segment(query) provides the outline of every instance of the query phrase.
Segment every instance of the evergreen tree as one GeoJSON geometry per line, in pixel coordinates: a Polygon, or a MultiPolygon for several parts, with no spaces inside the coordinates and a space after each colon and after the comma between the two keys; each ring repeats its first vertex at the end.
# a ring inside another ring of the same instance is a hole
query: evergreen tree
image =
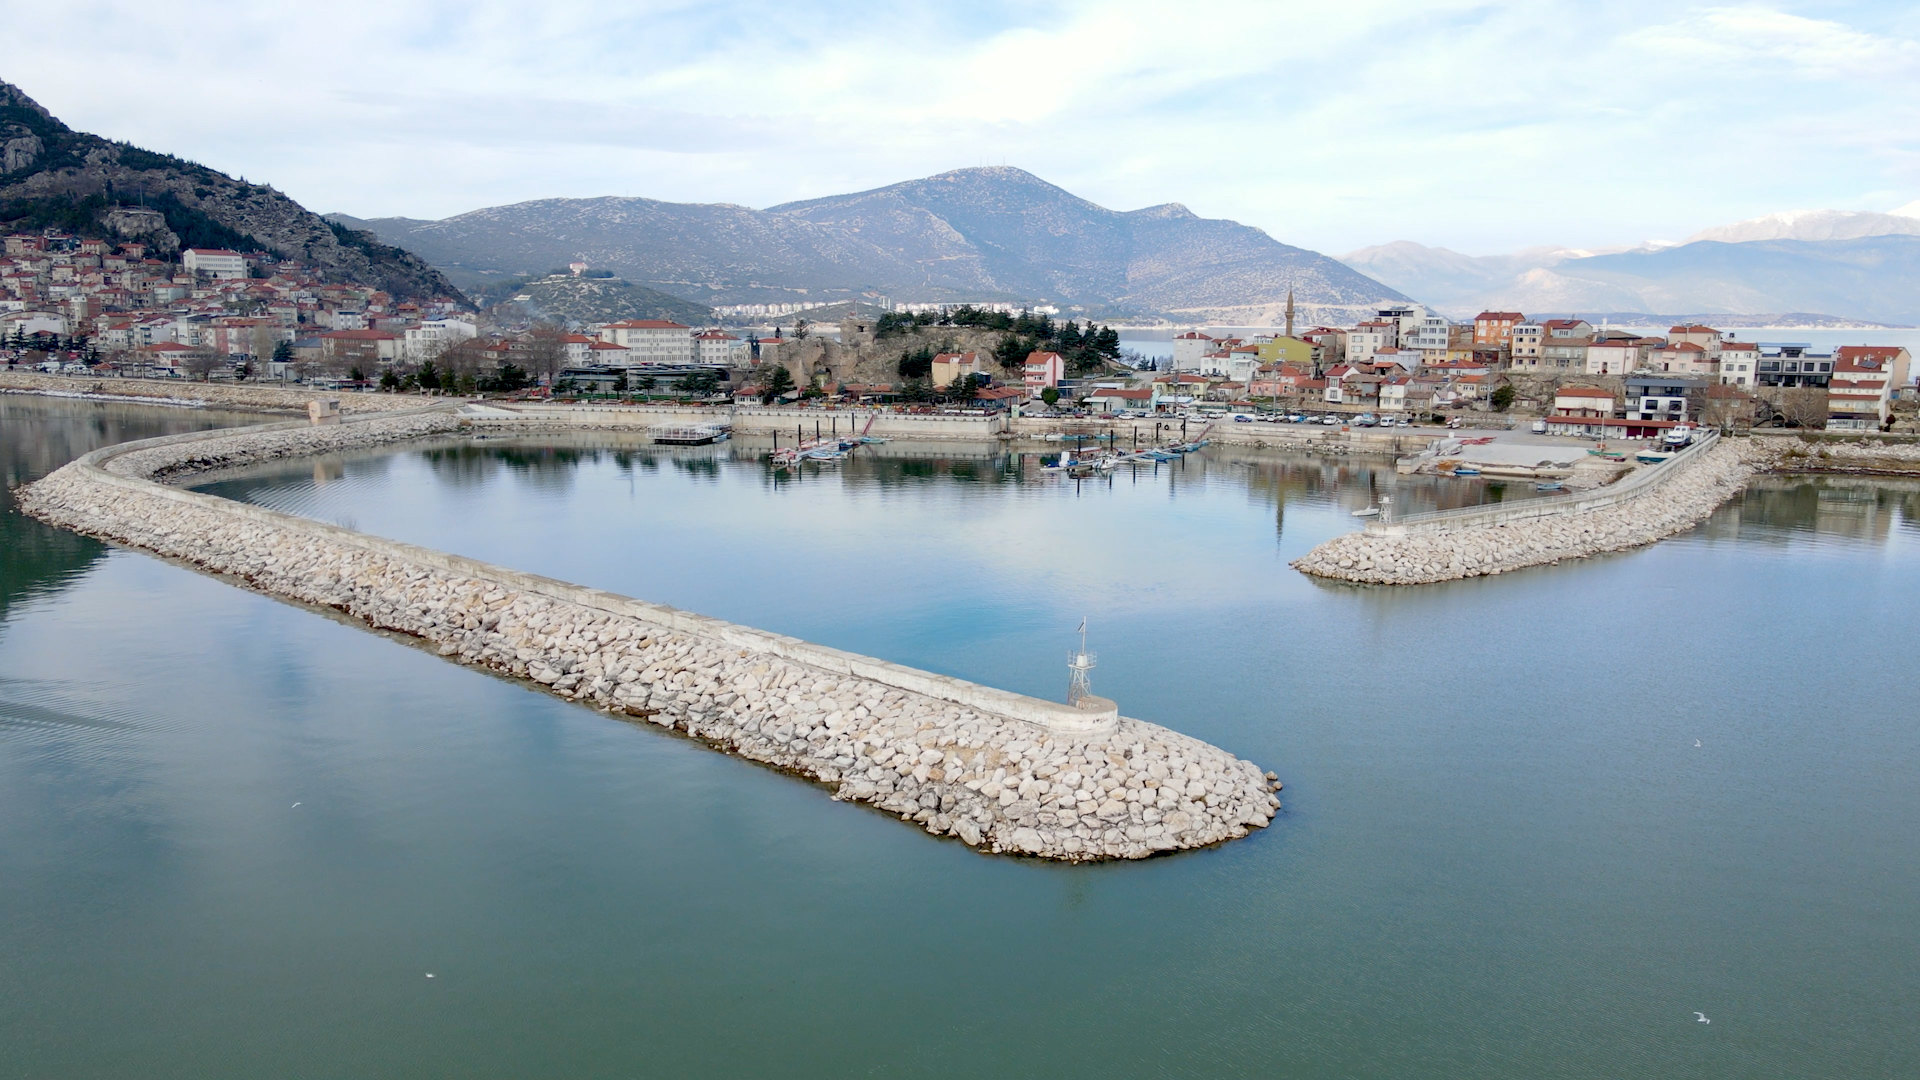
{"type": "Polygon", "coordinates": [[[762,404],[772,404],[794,388],[794,383],[791,375],[784,366],[775,365],[767,374],[767,383],[762,395],[762,404]]]}

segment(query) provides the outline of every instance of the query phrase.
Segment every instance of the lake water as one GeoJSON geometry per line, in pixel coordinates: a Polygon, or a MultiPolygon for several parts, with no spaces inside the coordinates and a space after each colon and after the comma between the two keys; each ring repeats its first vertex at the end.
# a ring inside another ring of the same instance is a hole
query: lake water
{"type": "MultiPolygon", "coordinates": [[[[145,556],[54,533],[7,511],[0,663],[0,1076],[766,1076],[1896,1077],[1920,1074],[1912,1017],[1920,1007],[1920,738],[1908,671],[1920,618],[1920,484],[1769,478],[1689,535],[1637,552],[1483,580],[1395,591],[1319,585],[1286,567],[1387,480],[1362,464],[1211,451],[1184,467],[1076,487],[984,458],[910,448],[785,480],[733,452],[465,442],[276,467],[212,481],[225,494],[1033,693],[1059,697],[1072,627],[1086,614],[1101,661],[1094,687],[1137,715],[1210,740],[1281,774],[1286,808],[1267,831],[1217,849],[1129,864],[1068,867],[980,856],[801,783],[145,556]]],[[[94,443],[219,421],[205,415],[0,400],[0,463],[18,480],[94,443]]]]}

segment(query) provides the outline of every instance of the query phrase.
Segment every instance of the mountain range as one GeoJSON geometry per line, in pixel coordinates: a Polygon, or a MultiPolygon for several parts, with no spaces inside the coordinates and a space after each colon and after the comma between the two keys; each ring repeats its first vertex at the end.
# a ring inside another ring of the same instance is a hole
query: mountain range
{"type": "Polygon", "coordinates": [[[418,257],[364,234],[331,224],[270,187],[248,183],[195,163],[73,130],[15,86],[0,81],[0,228],[55,227],[140,240],[165,253],[186,246],[261,249],[303,262],[328,280],[368,285],[407,299],[462,299],[458,290],[439,272],[418,257]]]}
{"type": "Polygon", "coordinates": [[[1341,257],[1344,263],[1460,318],[1484,309],[1538,312],[1727,314],[1792,313],[1790,326],[1845,323],[1920,324],[1920,202],[1889,213],[1823,210],[1783,212],[1703,230],[1680,244],[1651,244],[1600,251],[1539,246],[1508,255],[1474,256],[1404,241],[1362,249],[1341,257]]]}
{"type": "Polygon", "coordinates": [[[1015,167],[962,169],[862,192],[777,205],[763,210],[730,204],[688,204],[637,198],[546,199],[478,210],[441,220],[331,218],[420,255],[461,282],[538,273],[581,259],[639,284],[703,304],[829,302],[885,295],[897,301],[984,300],[1047,302],[1105,317],[1166,316],[1182,321],[1259,324],[1276,320],[1291,289],[1306,319],[1346,317],[1406,296],[1324,255],[1278,242],[1259,229],[1226,220],[1201,218],[1175,202],[1122,213],[1101,207],[1015,167]]]}

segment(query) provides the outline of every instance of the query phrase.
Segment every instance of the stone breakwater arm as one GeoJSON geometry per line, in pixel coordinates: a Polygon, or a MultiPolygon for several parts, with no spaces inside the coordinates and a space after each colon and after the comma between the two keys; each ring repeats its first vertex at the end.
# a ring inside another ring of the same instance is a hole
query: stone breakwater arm
{"type": "Polygon", "coordinates": [[[43,520],[239,579],[263,593],[336,610],[373,627],[416,636],[450,659],[530,681],[559,696],[671,728],[712,746],[828,785],[839,799],[866,803],[983,850],[1074,861],[1137,857],[1235,839],[1267,824],[1280,805],[1270,776],[1224,751],[1156,725],[1033,699],[651,604],[157,483],[154,478],[449,432],[460,423],[450,412],[434,410],[316,428],[296,423],[150,440],[88,454],[20,492],[22,508],[43,520]]]}
{"type": "Polygon", "coordinates": [[[1514,504],[1513,520],[1489,520],[1458,527],[1383,536],[1372,531],[1349,533],[1319,545],[1291,565],[1317,577],[1357,583],[1399,585],[1423,584],[1493,574],[1646,545],[1690,528],[1739,491],[1751,475],[1771,460],[1772,451],[1750,441],[1723,440],[1683,466],[1667,465],[1678,470],[1633,497],[1608,506],[1557,515],[1527,516],[1530,500],[1514,504]]]}

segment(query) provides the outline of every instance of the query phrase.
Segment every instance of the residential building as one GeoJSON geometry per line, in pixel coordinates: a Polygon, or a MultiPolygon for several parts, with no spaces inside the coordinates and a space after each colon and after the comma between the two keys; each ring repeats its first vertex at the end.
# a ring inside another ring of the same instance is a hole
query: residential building
{"type": "Polygon", "coordinates": [[[1704,399],[1704,392],[1708,385],[1708,379],[1665,374],[1630,375],[1626,380],[1626,395],[1625,410],[1628,419],[1682,421],[1697,417],[1699,405],[1704,399]]]}
{"type": "Polygon", "coordinates": [[[1534,368],[1538,366],[1542,345],[1546,336],[1546,329],[1542,324],[1533,322],[1515,323],[1510,332],[1510,343],[1509,364],[1516,368],[1534,368]]]}
{"type": "Polygon", "coordinates": [[[1715,370],[1718,384],[1723,386],[1748,387],[1755,385],[1758,370],[1759,354],[1758,345],[1748,342],[1722,342],[1715,370]]]}
{"type": "Polygon", "coordinates": [[[1791,388],[1829,386],[1834,362],[1832,355],[1814,352],[1809,343],[1757,343],[1758,355],[1756,385],[1791,388]]]}
{"type": "Polygon", "coordinates": [[[1553,409],[1553,416],[1570,417],[1590,417],[1611,418],[1614,413],[1614,397],[1611,392],[1600,388],[1580,387],[1568,387],[1556,391],[1553,409]]]}
{"type": "Polygon", "coordinates": [[[1383,319],[1365,321],[1346,333],[1346,349],[1344,358],[1348,364],[1371,363],[1376,352],[1386,348],[1397,348],[1399,344],[1399,326],[1397,322],[1383,319]]]}
{"type": "Polygon", "coordinates": [[[1253,339],[1260,361],[1265,364],[1279,363],[1310,367],[1313,362],[1314,344],[1302,338],[1275,335],[1253,339]]]}
{"type": "Polygon", "coordinates": [[[943,353],[934,357],[930,376],[932,385],[936,387],[949,387],[962,377],[986,373],[986,366],[980,354],[970,351],[962,353],[943,353]]]}
{"type": "Polygon", "coordinates": [[[1510,346],[1513,327],[1528,322],[1522,313],[1511,312],[1484,311],[1473,318],[1473,340],[1476,345],[1489,345],[1510,346]]]}
{"type": "Polygon", "coordinates": [[[1595,336],[1585,350],[1585,373],[1591,375],[1622,375],[1640,369],[1644,362],[1645,351],[1644,339],[1633,336],[1601,333],[1595,336]]]}
{"type": "Polygon", "coordinates": [[[1190,331],[1173,337],[1172,367],[1174,371],[1191,371],[1200,369],[1203,358],[1209,353],[1215,350],[1215,339],[1197,331],[1190,331]]]}
{"type": "Polygon", "coordinates": [[[1399,344],[1402,349],[1414,349],[1420,352],[1424,362],[1444,362],[1449,347],[1451,323],[1443,317],[1424,314],[1412,321],[1412,333],[1407,333],[1403,330],[1399,344]]]}
{"type": "Polygon", "coordinates": [[[1884,426],[1890,417],[1892,400],[1907,381],[1910,356],[1908,350],[1895,346],[1843,346],[1835,351],[1828,396],[1829,414],[1828,430],[1870,430],[1884,426]]]}
{"type": "Polygon", "coordinates": [[[1716,357],[1722,346],[1722,335],[1717,329],[1692,323],[1691,325],[1670,327],[1667,340],[1672,343],[1689,343],[1697,345],[1711,357],[1716,357]]]}
{"type": "Polygon", "coordinates": [[[1540,370],[1559,373],[1586,372],[1588,364],[1588,351],[1592,338],[1585,336],[1559,336],[1549,333],[1542,343],[1537,366],[1540,370]]]}
{"type": "Polygon", "coordinates": [[[417,363],[436,356],[460,342],[477,337],[479,328],[475,323],[461,319],[432,319],[422,321],[419,325],[405,328],[402,332],[402,353],[409,361],[417,363]]]}
{"type": "Polygon", "coordinates": [[[320,334],[322,360],[345,367],[359,367],[364,373],[371,374],[378,366],[391,363],[401,357],[402,339],[393,333],[377,330],[341,330],[320,334]]]}
{"type": "Polygon", "coordinates": [[[1670,341],[1666,344],[1652,349],[1647,354],[1648,370],[1692,376],[1708,377],[1713,374],[1714,362],[1705,347],[1692,341],[1670,341]]]}
{"type": "Polygon", "coordinates": [[[717,328],[710,328],[693,335],[696,362],[704,364],[734,366],[745,364],[748,348],[743,339],[717,328]]]}
{"type": "Polygon", "coordinates": [[[1023,385],[1032,399],[1039,399],[1048,388],[1058,389],[1065,372],[1064,358],[1057,352],[1036,350],[1029,354],[1023,365],[1023,385]]]}

